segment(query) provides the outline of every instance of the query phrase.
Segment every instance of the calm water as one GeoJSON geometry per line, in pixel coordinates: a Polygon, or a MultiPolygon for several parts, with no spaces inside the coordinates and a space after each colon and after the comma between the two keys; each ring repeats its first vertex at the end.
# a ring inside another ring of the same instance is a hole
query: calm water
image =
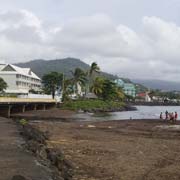
{"type": "MultiPolygon", "coordinates": [[[[175,110],[178,114],[180,116],[180,106],[136,106],[138,110],[136,111],[121,112],[105,113],[83,113],[77,114],[77,117],[88,121],[91,120],[117,120],[134,119],[158,119],[161,111],[162,112],[165,113],[166,109],[169,112],[175,112],[175,110]]],[[[165,117],[165,114],[162,115],[165,117]]],[[[180,117],[179,118],[178,116],[178,121],[180,118],[180,117]]]]}

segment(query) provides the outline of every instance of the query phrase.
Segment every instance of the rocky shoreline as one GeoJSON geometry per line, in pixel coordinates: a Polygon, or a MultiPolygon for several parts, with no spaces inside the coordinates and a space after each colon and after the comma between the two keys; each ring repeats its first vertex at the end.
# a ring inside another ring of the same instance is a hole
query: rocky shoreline
{"type": "Polygon", "coordinates": [[[26,143],[25,146],[25,148],[33,154],[39,161],[41,163],[51,169],[52,173],[52,176],[53,180],[71,180],[73,175],[73,167],[71,163],[67,160],[65,158],[63,154],[60,149],[57,149],[48,147],[48,146],[46,142],[48,139],[48,132],[42,132],[36,128],[35,128],[28,124],[23,126],[18,123],[17,122],[19,129],[20,133],[24,139],[26,143]]]}
{"type": "Polygon", "coordinates": [[[135,107],[130,105],[126,105],[122,107],[112,108],[105,109],[101,108],[88,109],[83,111],[84,112],[93,113],[108,112],[115,112],[130,111],[135,111],[138,109],[135,107]]]}
{"type": "Polygon", "coordinates": [[[63,150],[63,154],[72,165],[73,171],[73,180],[97,180],[124,179],[128,180],[137,179],[147,179],[158,180],[173,179],[178,180],[180,176],[179,159],[179,155],[180,147],[176,145],[179,144],[180,132],[180,122],[173,124],[158,120],[148,119],[150,120],[127,120],[121,121],[77,122],[58,122],[46,121],[32,122],[32,126],[45,133],[47,130],[50,134],[48,144],[60,150],[63,150]]]}
{"type": "MultiPolygon", "coordinates": [[[[76,118],[75,116],[78,112],[74,111],[66,110],[62,110],[58,108],[55,108],[50,110],[44,111],[34,111],[16,114],[13,114],[11,117],[16,120],[23,119],[35,121],[36,120],[45,120],[60,121],[64,122],[77,121],[81,120],[80,118],[76,118]]],[[[133,106],[127,105],[122,107],[117,108],[105,109],[99,108],[83,110],[83,111],[80,110],[79,112],[83,113],[83,112],[86,113],[86,112],[91,113],[105,113],[112,112],[135,111],[137,110],[137,108],[133,106]]]]}

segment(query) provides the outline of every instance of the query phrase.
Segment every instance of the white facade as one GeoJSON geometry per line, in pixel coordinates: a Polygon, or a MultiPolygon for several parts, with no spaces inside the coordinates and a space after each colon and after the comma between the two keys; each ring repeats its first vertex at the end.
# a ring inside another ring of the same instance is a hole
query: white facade
{"type": "Polygon", "coordinates": [[[145,101],[146,102],[151,102],[152,101],[148,93],[149,92],[146,92],[145,101]]]}
{"type": "Polygon", "coordinates": [[[30,68],[21,68],[14,65],[8,64],[0,64],[0,77],[6,82],[8,86],[6,90],[5,91],[6,93],[21,94],[28,94],[31,89],[35,90],[36,91],[40,91],[41,87],[41,80],[36,74],[32,72],[30,68]]]}

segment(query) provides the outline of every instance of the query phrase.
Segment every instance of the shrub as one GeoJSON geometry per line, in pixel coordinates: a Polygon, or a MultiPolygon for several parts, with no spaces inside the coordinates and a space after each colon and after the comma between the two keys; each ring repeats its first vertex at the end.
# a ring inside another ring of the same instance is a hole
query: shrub
{"type": "Polygon", "coordinates": [[[23,126],[24,126],[28,124],[28,121],[26,119],[22,119],[18,122],[23,126]]]}
{"type": "Polygon", "coordinates": [[[75,110],[81,110],[98,109],[102,109],[106,110],[114,108],[119,108],[125,105],[124,104],[123,102],[108,101],[98,100],[76,100],[74,101],[69,101],[64,103],[62,108],[64,109],[75,110]]]}

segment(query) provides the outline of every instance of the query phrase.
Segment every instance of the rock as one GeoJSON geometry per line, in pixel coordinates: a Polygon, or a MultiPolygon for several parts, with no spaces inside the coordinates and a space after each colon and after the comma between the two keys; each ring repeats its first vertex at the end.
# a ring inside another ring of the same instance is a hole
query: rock
{"type": "MultiPolygon", "coordinates": [[[[45,163],[52,163],[50,164],[56,168],[55,172],[57,170],[58,170],[60,177],[53,179],[60,180],[71,180],[73,175],[73,168],[71,163],[67,160],[65,158],[62,152],[53,148],[48,148],[46,142],[46,141],[48,138],[48,132],[42,132],[35,128],[29,125],[28,125],[23,128],[22,135],[25,137],[26,141],[27,149],[28,149],[32,152],[38,157],[43,160],[47,162],[45,163]]],[[[12,179],[15,180],[27,180],[25,179],[12,179]]]]}
{"type": "Polygon", "coordinates": [[[43,160],[47,160],[47,152],[45,146],[42,146],[38,153],[38,154],[43,160]]]}
{"type": "Polygon", "coordinates": [[[71,180],[73,175],[73,169],[72,171],[73,167],[72,164],[67,160],[65,158],[63,154],[61,154],[63,153],[57,150],[53,149],[48,148],[50,149],[45,150],[47,151],[47,157],[51,162],[51,164],[55,166],[60,171],[63,178],[67,180],[71,180]]]}
{"type": "Polygon", "coordinates": [[[17,175],[13,176],[11,180],[28,180],[26,178],[20,175],[17,175]]]}
{"type": "Polygon", "coordinates": [[[29,125],[28,125],[23,128],[23,132],[22,133],[24,137],[28,140],[34,140],[42,144],[46,144],[46,140],[49,138],[46,136],[47,132],[45,133],[42,132],[37,129],[36,129],[29,125]]]}

